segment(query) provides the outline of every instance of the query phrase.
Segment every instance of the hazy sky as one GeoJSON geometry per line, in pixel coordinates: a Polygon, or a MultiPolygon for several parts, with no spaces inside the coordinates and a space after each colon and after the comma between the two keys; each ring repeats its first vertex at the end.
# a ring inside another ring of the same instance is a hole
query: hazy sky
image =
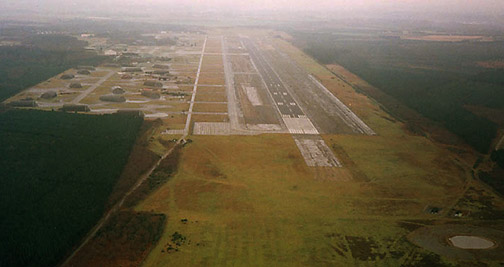
{"type": "Polygon", "coordinates": [[[121,10],[141,6],[145,8],[151,8],[160,11],[164,9],[171,11],[179,9],[229,11],[267,10],[276,11],[282,10],[287,11],[301,11],[305,10],[367,12],[382,12],[403,11],[426,12],[471,13],[486,13],[499,16],[504,15],[504,0],[102,0],[98,1],[88,0],[0,0],[0,9],[15,9],[19,10],[26,9],[37,9],[42,11],[49,10],[64,12],[70,9],[76,12],[80,9],[112,12],[116,9],[121,10]]]}

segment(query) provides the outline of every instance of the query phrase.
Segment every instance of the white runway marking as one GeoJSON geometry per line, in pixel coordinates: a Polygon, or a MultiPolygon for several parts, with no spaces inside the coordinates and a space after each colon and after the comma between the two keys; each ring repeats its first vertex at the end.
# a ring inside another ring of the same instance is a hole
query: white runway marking
{"type": "Polygon", "coordinates": [[[166,113],[154,113],[152,114],[145,114],[145,118],[162,118],[167,117],[170,115],[166,113]]]}
{"type": "Polygon", "coordinates": [[[184,133],[184,129],[168,129],[163,132],[160,134],[175,135],[183,135],[184,133]]]}
{"type": "Polygon", "coordinates": [[[196,135],[230,135],[231,131],[231,127],[230,123],[224,122],[195,122],[194,125],[193,134],[196,135]]]}
{"type": "Polygon", "coordinates": [[[250,101],[253,106],[259,106],[263,104],[259,96],[256,88],[254,87],[244,87],[244,89],[247,95],[248,100],[250,101]]]}
{"type": "Polygon", "coordinates": [[[283,120],[290,133],[295,134],[311,134],[315,135],[320,133],[319,132],[308,118],[291,118],[283,117],[283,120]]]}

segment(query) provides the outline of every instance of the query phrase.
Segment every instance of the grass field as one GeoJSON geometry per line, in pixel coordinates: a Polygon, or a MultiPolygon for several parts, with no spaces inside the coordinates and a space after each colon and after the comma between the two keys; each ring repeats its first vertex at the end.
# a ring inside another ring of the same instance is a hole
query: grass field
{"type": "Polygon", "coordinates": [[[486,218],[490,221],[474,221],[475,224],[498,225],[494,217],[479,217],[491,211],[497,214],[504,209],[504,203],[472,178],[470,172],[474,158],[464,158],[423,136],[411,135],[404,124],[384,112],[376,102],[354,91],[351,86],[286,42],[278,40],[277,46],[307,69],[377,132],[378,136],[324,135],[324,140],[333,150],[345,167],[337,169],[307,167],[293,139],[287,135],[232,136],[191,136],[192,142],[182,149],[178,170],[170,180],[136,206],[136,212],[149,211],[167,215],[165,229],[159,242],[146,259],[143,266],[220,266],[224,265],[283,266],[440,266],[461,263],[454,260],[436,255],[409,242],[405,236],[419,227],[456,221],[460,223],[472,223],[474,219],[486,218]],[[461,219],[452,217],[454,209],[462,209],[467,216],[461,219]],[[427,212],[428,207],[439,207],[441,211],[438,215],[427,212]],[[337,176],[343,179],[324,179],[325,175],[337,176]]]}
{"type": "MultiPolygon", "coordinates": [[[[291,135],[285,134],[267,134],[251,136],[188,136],[191,142],[177,147],[141,185],[125,201],[121,210],[114,214],[73,260],[77,266],[101,265],[188,266],[427,266],[460,265],[474,266],[477,262],[462,262],[436,255],[407,241],[411,232],[424,226],[454,223],[460,225],[471,224],[502,229],[501,221],[504,217],[504,201],[473,178],[471,171],[476,156],[461,153],[457,145],[443,146],[430,140],[428,135],[413,134],[409,126],[383,110],[379,103],[354,90],[355,85],[369,85],[343,68],[326,68],[283,39],[274,37],[277,33],[242,29],[240,33],[263,36],[271,39],[261,45],[266,49],[278,49],[292,58],[323,84],[376,132],[376,136],[350,135],[322,135],[323,139],[343,164],[342,168],[308,167],[291,135]],[[429,213],[429,207],[440,208],[439,214],[429,213]],[[454,211],[462,211],[464,217],[454,217],[454,211]],[[346,71],[341,77],[334,74],[346,71]]],[[[49,220],[35,211],[24,217],[14,217],[22,223],[10,223],[8,216],[28,205],[32,198],[20,202],[4,197],[12,192],[10,184],[1,184],[2,208],[1,227],[10,231],[0,236],[18,250],[2,250],[1,260],[18,252],[35,251],[22,257],[20,265],[43,256],[49,266],[58,260],[46,251],[31,250],[23,241],[40,238],[49,244],[32,242],[38,248],[70,247],[73,243],[64,240],[71,230],[79,229],[73,240],[85,233],[93,221],[75,213],[93,210],[93,220],[101,215],[99,207],[115,203],[157,159],[176,144],[171,140],[181,136],[160,133],[168,129],[184,129],[187,115],[177,114],[144,123],[119,182],[113,184],[113,175],[102,178],[96,170],[113,171],[118,162],[126,162],[126,144],[115,144],[114,137],[121,136],[137,124],[109,120],[120,115],[90,116],[46,112],[50,116],[74,116],[76,122],[51,124],[47,118],[33,123],[26,119],[7,120],[6,126],[14,122],[26,127],[22,132],[0,125],[0,133],[9,144],[0,146],[1,155],[17,152],[22,154],[22,160],[3,163],[7,170],[25,170],[23,164],[32,164],[47,174],[64,167],[76,169],[83,178],[63,185],[65,190],[52,190],[69,175],[65,172],[57,172],[53,178],[40,181],[37,189],[49,192],[38,205],[58,203],[55,198],[64,192],[71,193],[80,208],[68,211],[69,205],[57,205],[60,211],[74,216],[52,216],[50,220],[66,222],[67,229],[58,228],[41,231],[37,226],[21,232],[26,222],[36,222],[45,227],[49,220]],[[79,123],[91,118],[102,120],[99,130],[90,129],[90,123],[79,123]],[[48,156],[34,156],[23,152],[40,146],[48,156]],[[27,134],[38,137],[16,139],[25,147],[12,147],[14,136],[27,134]],[[63,159],[39,163],[29,159],[58,157],[64,155],[63,159]],[[71,137],[62,144],[58,134],[61,129],[71,137]],[[78,134],[68,133],[72,127],[79,129],[78,134]],[[119,149],[108,150],[111,141],[119,149]],[[86,207],[84,202],[93,204],[94,210],[86,207]],[[81,158],[93,158],[83,165],[81,158]],[[99,155],[93,151],[101,147],[99,155]],[[71,148],[62,153],[59,149],[71,148]]],[[[199,86],[196,101],[226,101],[225,86],[199,86]]],[[[194,112],[226,112],[228,104],[218,103],[195,103],[194,112]]],[[[225,83],[223,73],[201,73],[199,84],[221,85],[225,83]]],[[[228,122],[228,116],[217,114],[192,114],[193,122],[228,122]]],[[[205,71],[221,71],[222,55],[204,55],[205,71]]],[[[154,100],[149,104],[166,105],[155,109],[159,112],[187,109],[187,104],[154,100]]],[[[209,38],[206,53],[221,53],[220,38],[209,38]]],[[[95,91],[105,95],[118,78],[117,74],[95,91]]],[[[172,62],[198,61],[195,56],[173,58],[172,62]]],[[[142,107],[141,103],[109,104],[113,107],[142,107]]],[[[250,67],[238,60],[235,69],[246,70],[250,67]]],[[[180,90],[192,91],[192,86],[180,86],[180,90]]],[[[482,264],[498,264],[483,259],[482,264]]]]}
{"type": "Polygon", "coordinates": [[[352,171],[361,171],[370,181],[353,180],[346,182],[321,181],[315,179],[315,170],[306,166],[292,138],[286,135],[262,135],[258,136],[204,137],[192,136],[193,142],[184,148],[178,172],[172,179],[137,206],[136,211],[152,211],[168,215],[166,228],[159,243],[145,262],[145,266],[174,265],[220,266],[225,264],[250,265],[342,265],[371,262],[382,265],[411,263],[423,258],[415,258],[426,253],[401,239],[409,232],[400,226],[400,221],[431,219],[436,217],[423,212],[426,205],[451,206],[462,193],[464,185],[459,172],[444,152],[423,139],[404,137],[404,142],[394,142],[392,138],[379,137],[325,136],[330,146],[340,146],[354,163],[352,171]],[[185,237],[184,241],[172,241],[176,232],[185,237]],[[339,247],[342,256],[332,247],[339,247]]]}

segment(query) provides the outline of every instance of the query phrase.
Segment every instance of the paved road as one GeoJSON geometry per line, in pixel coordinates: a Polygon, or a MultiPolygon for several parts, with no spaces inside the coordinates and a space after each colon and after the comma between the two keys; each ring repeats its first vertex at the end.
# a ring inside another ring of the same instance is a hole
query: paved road
{"type": "Polygon", "coordinates": [[[204,53],[205,50],[208,37],[206,35],[205,38],[202,49],[198,68],[193,89],[190,105],[186,122],[184,130],[184,135],[188,135],[189,133],[190,126],[192,115],[192,111],[193,109],[196,96],[199,79],[200,76],[203,59],[204,53]]]}
{"type": "Polygon", "coordinates": [[[237,108],[237,102],[235,88],[233,72],[227,57],[227,42],[223,36],[221,40],[222,46],[222,52],[223,50],[222,56],[223,60],[225,77],[226,91],[228,103],[228,110],[231,130],[243,130],[240,124],[240,117],[243,121],[243,114],[241,114],[237,108]]]}
{"type": "Polygon", "coordinates": [[[113,75],[115,74],[115,71],[110,71],[108,74],[101,78],[101,79],[86,90],[82,92],[79,96],[72,100],[71,104],[77,104],[88,95],[93,91],[99,86],[107,80],[113,75]]]}

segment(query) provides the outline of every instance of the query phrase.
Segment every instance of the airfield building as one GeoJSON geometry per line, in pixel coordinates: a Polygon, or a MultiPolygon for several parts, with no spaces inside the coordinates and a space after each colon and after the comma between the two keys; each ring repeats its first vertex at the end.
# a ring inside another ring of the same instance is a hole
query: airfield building
{"type": "Polygon", "coordinates": [[[41,95],[41,98],[46,99],[51,99],[57,97],[57,92],[53,91],[49,91],[44,93],[41,95]]]}
{"type": "Polygon", "coordinates": [[[81,83],[71,83],[69,86],[69,88],[76,89],[81,89],[82,87],[81,83]]]}
{"type": "Polygon", "coordinates": [[[80,70],[76,73],[78,74],[85,75],[89,75],[92,73],[88,70],[80,70]]]}
{"type": "Polygon", "coordinates": [[[143,72],[142,68],[138,67],[124,67],[123,69],[122,67],[122,72],[143,72]]]}
{"type": "Polygon", "coordinates": [[[163,86],[163,84],[161,82],[153,80],[148,80],[144,82],[144,86],[159,88],[162,88],[163,86]]]}
{"type": "Polygon", "coordinates": [[[113,87],[112,88],[112,93],[116,95],[120,94],[124,94],[125,92],[126,91],[119,86],[115,86],[113,87]]]}
{"type": "Polygon", "coordinates": [[[76,76],[72,74],[63,74],[60,78],[64,80],[69,80],[74,78],[76,76]]]}
{"type": "Polygon", "coordinates": [[[143,91],[142,89],[141,95],[142,95],[151,99],[160,99],[160,94],[154,91],[148,89],[144,89],[143,91]]]}
{"type": "Polygon", "coordinates": [[[126,101],[125,97],[121,95],[117,95],[111,94],[113,95],[106,95],[100,96],[99,100],[107,102],[112,102],[121,103],[126,101]]]}
{"type": "Polygon", "coordinates": [[[64,104],[62,108],[60,108],[61,111],[68,112],[88,112],[90,111],[90,107],[89,109],[88,105],[87,105],[67,104],[64,104]]]}
{"type": "Polygon", "coordinates": [[[38,105],[36,101],[32,99],[24,99],[15,101],[9,103],[9,106],[16,107],[37,107],[38,105]]]}

